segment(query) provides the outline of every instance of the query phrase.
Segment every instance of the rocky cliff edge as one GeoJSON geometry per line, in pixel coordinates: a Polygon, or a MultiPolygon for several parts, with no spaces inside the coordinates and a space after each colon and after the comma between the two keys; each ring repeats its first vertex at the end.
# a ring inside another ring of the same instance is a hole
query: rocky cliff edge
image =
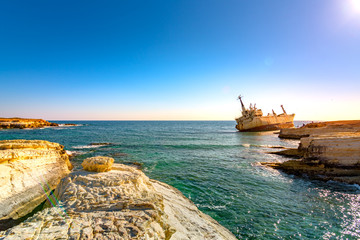
{"type": "MultiPolygon", "coordinates": [[[[112,170],[104,172],[89,172],[84,170],[73,172],[62,180],[55,192],[52,202],[55,206],[46,208],[36,214],[19,225],[0,234],[5,239],[113,239],[224,239],[228,240],[236,239],[233,234],[209,216],[199,211],[195,205],[174,188],[166,184],[150,179],[139,170],[135,168],[120,164],[113,164],[112,170]]],[[[87,165],[95,161],[88,161],[87,165]]]]}
{"type": "Polygon", "coordinates": [[[19,218],[29,213],[42,202],[46,199],[47,194],[56,187],[62,178],[69,174],[71,165],[62,145],[45,141],[37,140],[5,140],[0,142],[0,220],[4,222],[19,218]]]}
{"type": "Polygon", "coordinates": [[[353,184],[360,184],[360,121],[334,121],[336,122],[315,123],[309,124],[302,128],[281,130],[282,137],[300,138],[300,143],[298,149],[290,149],[275,153],[282,155],[290,156],[294,157],[296,155],[301,159],[282,162],[272,163],[261,163],[264,165],[283,170],[285,172],[296,175],[306,175],[312,178],[322,180],[333,180],[353,184]]]}
{"type": "Polygon", "coordinates": [[[281,129],[279,134],[279,138],[290,139],[300,139],[304,137],[308,137],[315,134],[317,135],[333,133],[340,132],[360,132],[360,120],[349,120],[345,121],[332,121],[324,122],[310,123],[298,128],[281,129]]]}

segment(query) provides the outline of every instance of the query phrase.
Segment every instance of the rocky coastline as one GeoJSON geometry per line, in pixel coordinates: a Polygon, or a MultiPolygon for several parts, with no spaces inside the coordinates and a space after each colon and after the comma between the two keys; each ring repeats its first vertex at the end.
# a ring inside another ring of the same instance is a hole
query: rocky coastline
{"type": "Polygon", "coordinates": [[[274,153],[288,157],[295,158],[300,158],[297,160],[290,160],[283,162],[270,163],[266,162],[260,164],[278,169],[290,174],[309,177],[309,178],[327,181],[332,180],[352,184],[360,184],[360,121],[336,121],[332,122],[311,123],[300,128],[288,129],[280,130],[279,138],[300,139],[299,145],[297,149],[288,149],[274,153]]]}
{"type": "Polygon", "coordinates": [[[281,129],[279,134],[279,138],[288,139],[300,139],[304,137],[308,137],[311,135],[317,135],[333,133],[340,132],[346,132],[350,133],[355,132],[360,132],[360,120],[349,120],[347,121],[334,121],[322,122],[310,123],[303,126],[299,128],[295,128],[281,129]]]}
{"type": "Polygon", "coordinates": [[[1,171],[1,178],[4,182],[8,182],[7,187],[2,186],[0,201],[3,219],[20,215],[18,210],[29,201],[35,205],[43,201],[45,197],[27,196],[37,188],[42,188],[42,184],[32,180],[33,185],[29,186],[26,180],[37,178],[31,175],[42,176],[51,187],[58,186],[52,195],[48,190],[47,201],[43,209],[19,224],[4,231],[0,232],[0,239],[129,239],[237,239],[232,233],[209,216],[203,213],[188,199],[178,190],[164,183],[150,179],[141,171],[133,167],[120,164],[113,164],[113,159],[108,157],[96,157],[85,159],[82,165],[84,169],[70,172],[71,165],[65,152],[61,145],[44,141],[11,140],[13,141],[0,141],[0,166],[8,171],[1,171]],[[12,200],[19,203],[13,210],[3,211],[12,200]],[[45,163],[55,164],[61,161],[61,167],[51,167],[45,163]],[[52,180],[55,172],[58,177],[52,180]],[[15,188],[17,193],[11,195],[15,188]],[[27,201],[19,201],[25,197],[27,201]],[[36,164],[41,161],[44,165],[36,164]],[[18,194],[22,194],[20,198],[18,194]]]}
{"type": "Polygon", "coordinates": [[[59,183],[62,178],[69,174],[72,166],[66,153],[63,146],[59,144],[46,141],[36,140],[5,140],[0,142],[0,229],[4,227],[7,223],[14,222],[33,211],[39,204],[45,200],[47,196],[59,183]]]}
{"type": "Polygon", "coordinates": [[[17,118],[0,118],[0,129],[12,129],[16,128],[20,129],[31,128],[38,128],[54,126],[58,126],[60,125],[56,123],[52,123],[42,119],[35,119],[17,118]]]}

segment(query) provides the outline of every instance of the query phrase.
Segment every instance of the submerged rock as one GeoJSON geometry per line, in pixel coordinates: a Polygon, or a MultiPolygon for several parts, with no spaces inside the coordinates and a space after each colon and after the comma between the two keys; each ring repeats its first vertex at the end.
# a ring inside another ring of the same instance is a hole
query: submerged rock
{"type": "Polygon", "coordinates": [[[56,123],[51,123],[45,120],[41,119],[34,119],[16,118],[0,118],[0,129],[4,129],[19,128],[21,129],[26,128],[38,128],[50,126],[60,126],[56,123]]]}
{"type": "Polygon", "coordinates": [[[260,164],[273,168],[281,170],[289,174],[300,176],[306,175],[308,177],[312,179],[327,181],[331,180],[336,181],[352,184],[360,184],[360,168],[345,168],[331,167],[327,167],[323,164],[313,164],[313,163],[300,160],[291,160],[281,163],[274,163],[264,162],[260,164]]]}
{"type": "Polygon", "coordinates": [[[174,188],[164,183],[149,179],[140,170],[121,164],[114,164],[112,170],[108,172],[93,173],[84,171],[75,172],[63,179],[54,194],[60,204],[43,210],[19,225],[0,234],[4,239],[22,239],[26,238],[35,239],[140,239],[224,239],[228,240],[237,239],[234,235],[209,216],[199,211],[193,203],[174,188]]]}
{"type": "Polygon", "coordinates": [[[88,145],[97,146],[102,146],[113,145],[113,143],[105,142],[93,142],[95,143],[91,143],[88,145]]]}
{"type": "Polygon", "coordinates": [[[279,151],[273,152],[269,152],[270,154],[274,154],[288,157],[293,158],[301,158],[303,155],[302,151],[298,150],[300,149],[292,148],[288,148],[290,149],[287,149],[279,151]]]}
{"type": "Polygon", "coordinates": [[[5,221],[12,219],[17,219],[29,213],[42,202],[46,199],[47,194],[57,186],[61,179],[68,174],[71,167],[68,156],[65,152],[62,145],[46,141],[34,140],[5,140],[0,142],[0,220],[5,221]]]}
{"type": "Polygon", "coordinates": [[[95,156],[97,157],[93,157],[85,159],[81,165],[83,166],[84,170],[94,172],[103,172],[110,171],[114,162],[114,159],[109,157],[101,156],[95,156]]]}

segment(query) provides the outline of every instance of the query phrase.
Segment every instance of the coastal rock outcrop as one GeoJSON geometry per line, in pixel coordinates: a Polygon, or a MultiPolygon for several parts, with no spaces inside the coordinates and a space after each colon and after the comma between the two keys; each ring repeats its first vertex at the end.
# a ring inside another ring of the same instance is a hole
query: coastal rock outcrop
{"type": "Polygon", "coordinates": [[[0,118],[0,129],[4,129],[19,128],[21,129],[26,128],[39,128],[49,126],[60,126],[56,123],[51,123],[45,120],[41,119],[34,119],[16,118],[0,118]]]}
{"type": "Polygon", "coordinates": [[[283,170],[285,172],[296,175],[306,175],[312,178],[323,180],[334,180],[354,184],[352,183],[360,184],[360,121],[339,121],[335,122],[315,123],[308,125],[311,127],[305,127],[297,129],[291,129],[281,130],[286,132],[286,136],[291,136],[291,138],[296,138],[301,137],[298,149],[288,149],[284,151],[277,152],[276,154],[293,157],[298,157],[302,159],[298,160],[292,160],[281,163],[261,163],[264,165],[283,170]],[[345,125],[340,124],[345,122],[345,125]],[[340,130],[346,130],[343,132],[340,130]]]}
{"type": "Polygon", "coordinates": [[[350,120],[348,121],[334,121],[314,123],[310,123],[302,127],[298,128],[281,129],[279,134],[279,138],[292,139],[300,139],[303,137],[308,137],[315,134],[317,135],[333,133],[340,132],[360,132],[360,120],[350,120]]]}
{"type": "Polygon", "coordinates": [[[352,184],[360,184],[360,168],[345,168],[331,167],[327,167],[322,164],[313,164],[309,162],[301,160],[290,160],[282,163],[276,162],[264,162],[260,164],[276,169],[277,169],[289,174],[300,176],[304,176],[305,175],[310,178],[318,180],[327,181],[331,180],[341,182],[352,184]]]}
{"type": "Polygon", "coordinates": [[[313,161],[320,164],[323,164],[327,167],[360,167],[360,132],[352,133],[349,132],[345,133],[339,132],[337,133],[332,133],[320,135],[311,135],[310,137],[302,138],[300,142],[299,148],[303,153],[304,160],[313,161]]]}
{"type": "Polygon", "coordinates": [[[164,183],[149,179],[145,174],[135,168],[120,164],[114,164],[111,171],[105,172],[88,172],[83,170],[72,173],[62,180],[54,194],[55,199],[61,203],[54,207],[45,208],[24,222],[0,234],[5,239],[22,239],[26,238],[35,239],[133,239],[223,239],[230,240],[236,238],[233,234],[210,217],[200,212],[194,204],[174,188],[164,183]]]}
{"type": "Polygon", "coordinates": [[[81,165],[83,166],[84,170],[94,172],[104,172],[109,171],[113,168],[112,167],[114,160],[113,158],[101,156],[95,156],[97,157],[93,157],[85,159],[81,165]]]}
{"type": "Polygon", "coordinates": [[[67,155],[64,150],[62,145],[46,141],[34,140],[5,140],[0,142],[0,219],[2,222],[22,217],[29,213],[42,202],[46,199],[47,194],[56,187],[62,178],[69,174],[71,166],[67,155]]]}

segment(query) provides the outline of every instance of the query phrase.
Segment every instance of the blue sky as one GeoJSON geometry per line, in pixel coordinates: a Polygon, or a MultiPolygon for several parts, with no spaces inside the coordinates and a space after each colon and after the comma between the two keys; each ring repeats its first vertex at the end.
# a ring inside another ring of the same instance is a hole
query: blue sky
{"type": "Polygon", "coordinates": [[[265,112],[275,111],[280,112],[279,104],[284,104],[288,112],[294,112],[298,120],[313,120],[360,119],[360,14],[359,0],[271,0],[239,0],[235,1],[191,0],[185,1],[4,1],[0,3],[0,66],[1,102],[0,113],[1,117],[33,117],[49,119],[90,120],[231,120],[240,114],[240,105],[236,99],[237,95],[242,94],[246,103],[254,102],[265,112]]]}

